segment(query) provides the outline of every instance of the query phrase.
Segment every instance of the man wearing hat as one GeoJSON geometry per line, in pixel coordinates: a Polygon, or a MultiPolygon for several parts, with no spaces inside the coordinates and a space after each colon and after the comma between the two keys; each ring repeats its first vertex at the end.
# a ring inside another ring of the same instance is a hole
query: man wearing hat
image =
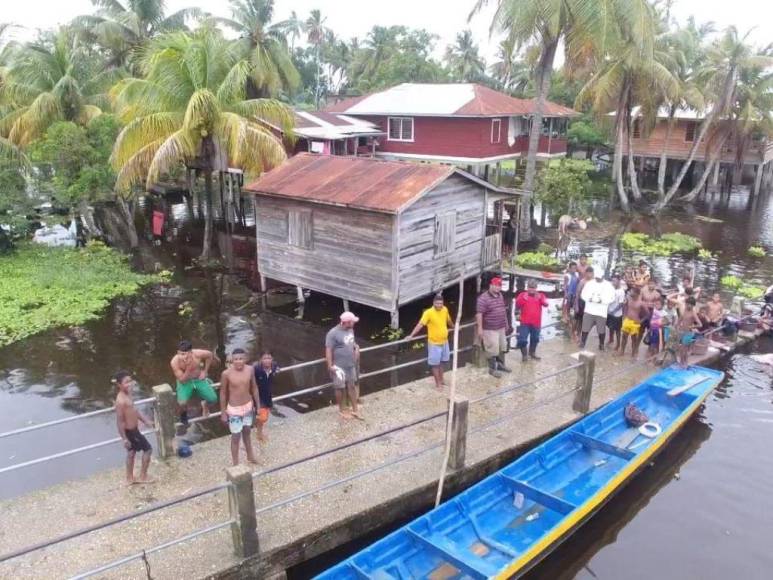
{"type": "Polygon", "coordinates": [[[604,350],[605,331],[609,307],[615,300],[615,290],[611,283],[604,279],[604,270],[600,267],[594,268],[588,268],[588,272],[593,272],[594,279],[587,281],[582,290],[581,297],[585,303],[581,331],[581,347],[585,348],[589,333],[595,326],[598,335],[600,352],[604,350]]]}
{"type": "Polygon", "coordinates": [[[357,364],[359,357],[359,348],[355,341],[353,327],[360,319],[351,312],[347,311],[340,315],[340,323],[329,331],[326,336],[325,347],[325,357],[328,370],[333,381],[336,400],[342,417],[348,419],[352,417],[360,418],[358,410],[358,387],[357,364]],[[351,414],[344,406],[344,392],[348,393],[349,400],[351,405],[351,414]]]}
{"type": "Polygon", "coordinates": [[[522,361],[526,362],[529,356],[535,360],[541,360],[535,353],[540,336],[542,309],[549,305],[544,294],[537,291],[537,281],[531,278],[527,283],[527,290],[519,294],[516,300],[516,306],[520,311],[520,324],[518,328],[518,336],[517,345],[522,355],[522,361]],[[527,354],[527,342],[528,344],[528,357],[527,354]]]}
{"type": "Polygon", "coordinates": [[[490,281],[488,290],[479,295],[476,306],[476,326],[478,339],[482,341],[484,351],[488,360],[489,373],[496,378],[501,378],[501,372],[511,372],[504,364],[504,353],[506,349],[506,337],[511,331],[511,327],[507,317],[507,313],[504,298],[501,292],[502,282],[501,277],[494,277],[490,281]]]}

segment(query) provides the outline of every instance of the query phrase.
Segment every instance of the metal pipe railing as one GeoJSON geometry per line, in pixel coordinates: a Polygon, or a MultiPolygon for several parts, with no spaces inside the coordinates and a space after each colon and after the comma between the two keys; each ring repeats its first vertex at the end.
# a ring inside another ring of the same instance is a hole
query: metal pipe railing
{"type": "Polygon", "coordinates": [[[0,555],[0,563],[79,537],[115,525],[170,507],[231,487],[231,483],[226,482],[215,486],[184,495],[179,497],[154,504],[145,508],[142,508],[131,514],[119,516],[106,521],[71,532],[33,545],[0,555]]]}

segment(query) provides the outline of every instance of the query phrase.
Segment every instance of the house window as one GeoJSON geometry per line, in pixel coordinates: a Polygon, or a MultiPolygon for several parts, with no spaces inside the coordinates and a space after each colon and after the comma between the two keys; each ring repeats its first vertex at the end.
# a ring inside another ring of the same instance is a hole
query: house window
{"type": "Polygon", "coordinates": [[[291,246],[304,249],[313,249],[313,225],[312,212],[307,210],[291,210],[288,214],[288,244],[291,246]]]}
{"type": "Polygon", "coordinates": [[[359,136],[358,139],[357,143],[358,147],[363,147],[367,146],[368,142],[367,141],[368,138],[364,136],[359,136]]]}
{"type": "Polygon", "coordinates": [[[633,124],[633,128],[632,135],[633,138],[637,139],[641,138],[641,124],[639,120],[640,119],[636,119],[633,124]]]}
{"type": "Polygon", "coordinates": [[[414,120],[410,117],[388,117],[388,139],[391,141],[401,141],[414,142],[414,120]]]}
{"type": "Polygon", "coordinates": [[[491,125],[491,143],[501,143],[501,119],[493,119],[491,125]]]}
{"type": "Polygon", "coordinates": [[[452,212],[446,214],[436,215],[435,220],[434,245],[435,251],[435,256],[443,255],[454,250],[455,244],[456,222],[456,212],[452,212]]]}
{"type": "Polygon", "coordinates": [[[693,142],[695,139],[696,123],[692,122],[688,122],[686,126],[685,137],[685,142],[693,142]]]}

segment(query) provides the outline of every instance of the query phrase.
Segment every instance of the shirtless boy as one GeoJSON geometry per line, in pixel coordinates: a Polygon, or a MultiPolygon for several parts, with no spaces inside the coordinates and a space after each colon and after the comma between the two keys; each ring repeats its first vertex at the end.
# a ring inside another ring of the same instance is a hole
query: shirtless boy
{"type": "Polygon", "coordinates": [[[209,404],[217,402],[218,398],[211,382],[208,378],[208,373],[212,364],[221,362],[211,351],[200,349],[193,349],[190,341],[184,340],[179,343],[176,355],[171,360],[171,367],[176,379],[176,387],[177,397],[180,413],[180,421],[184,424],[188,424],[188,419],[186,406],[190,398],[196,393],[201,399],[202,415],[209,416],[209,404]]]}
{"type": "Polygon", "coordinates": [[[656,302],[662,298],[661,293],[656,289],[657,284],[655,278],[650,278],[641,290],[641,299],[645,306],[651,311],[654,309],[656,302]]]}
{"type": "Polygon", "coordinates": [[[715,328],[720,326],[725,316],[725,310],[718,293],[714,293],[711,299],[706,303],[707,315],[709,325],[715,328]]]}
{"type": "Polygon", "coordinates": [[[696,339],[695,329],[701,326],[700,320],[695,310],[696,300],[692,297],[688,297],[685,301],[685,308],[683,313],[679,318],[676,325],[679,340],[678,351],[678,358],[679,366],[684,369],[688,367],[688,360],[690,348],[692,344],[696,339]]]}
{"type": "Polygon", "coordinates": [[[131,389],[134,383],[131,374],[126,371],[119,371],[114,376],[113,381],[116,385],[118,390],[115,402],[116,419],[118,432],[127,450],[126,469],[126,480],[129,485],[137,483],[152,483],[147,474],[152,452],[152,447],[139,429],[139,423],[152,428],[154,424],[135,407],[131,395],[131,389]],[[137,451],[143,453],[139,479],[134,479],[134,464],[137,451]]]}
{"type": "Polygon", "coordinates": [[[642,301],[639,289],[635,287],[631,289],[625,308],[624,317],[621,330],[622,334],[622,341],[619,355],[624,356],[628,340],[630,336],[632,348],[632,357],[636,359],[642,336],[640,333],[641,329],[642,321],[648,316],[649,312],[642,301]]]}
{"type": "Polygon", "coordinates": [[[256,413],[258,394],[254,371],[254,367],[246,364],[246,354],[243,349],[237,348],[231,353],[231,366],[222,372],[220,391],[221,421],[228,426],[231,434],[231,452],[233,465],[239,465],[239,441],[243,440],[247,458],[250,463],[257,463],[253,450],[250,435],[250,431],[254,423],[256,413]]]}

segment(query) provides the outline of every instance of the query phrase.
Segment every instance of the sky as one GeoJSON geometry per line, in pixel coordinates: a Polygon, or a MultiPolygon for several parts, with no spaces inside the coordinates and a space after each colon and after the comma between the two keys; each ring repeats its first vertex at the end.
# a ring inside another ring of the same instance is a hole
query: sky
{"type": "MultiPolygon", "coordinates": [[[[416,28],[425,28],[439,37],[436,53],[440,55],[445,46],[452,43],[457,32],[469,26],[480,46],[481,53],[490,64],[496,55],[497,39],[489,36],[489,27],[493,10],[491,6],[469,23],[467,19],[475,0],[343,0],[275,0],[275,20],[283,20],[294,10],[303,18],[313,9],[320,9],[328,26],[343,38],[363,37],[373,25],[404,25],[416,28]]],[[[713,21],[718,29],[734,23],[742,31],[754,28],[750,41],[761,46],[773,42],[773,3],[769,0],[676,0],[672,11],[677,20],[683,21],[693,13],[699,22],[713,21]]],[[[0,0],[3,5],[0,11],[0,21],[18,24],[26,28],[14,33],[19,38],[30,38],[35,28],[49,28],[68,21],[74,16],[92,12],[91,0],[0,0]]],[[[166,0],[168,13],[189,6],[196,6],[216,15],[229,16],[227,0],[166,0]]],[[[493,6],[495,0],[488,2],[493,6]]]]}

